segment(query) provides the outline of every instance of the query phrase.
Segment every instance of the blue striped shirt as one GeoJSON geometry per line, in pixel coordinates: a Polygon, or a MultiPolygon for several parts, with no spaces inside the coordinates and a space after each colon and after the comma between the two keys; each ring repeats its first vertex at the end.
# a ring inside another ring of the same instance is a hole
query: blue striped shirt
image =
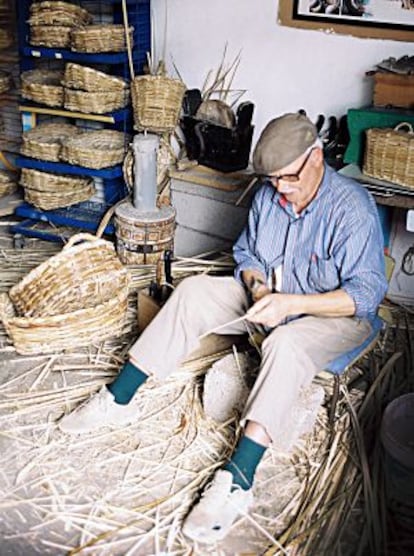
{"type": "Polygon", "coordinates": [[[356,308],[355,317],[373,319],[387,289],[383,250],[383,237],[375,202],[369,192],[353,180],[340,175],[325,164],[324,177],[316,196],[299,216],[295,215],[290,204],[283,198],[269,182],[265,182],[254,197],[247,224],[236,243],[233,252],[236,263],[235,278],[241,282],[241,271],[248,269],[256,269],[262,272],[269,280],[275,269],[283,265],[282,293],[301,294],[321,293],[342,289],[353,299],[356,308]]]}

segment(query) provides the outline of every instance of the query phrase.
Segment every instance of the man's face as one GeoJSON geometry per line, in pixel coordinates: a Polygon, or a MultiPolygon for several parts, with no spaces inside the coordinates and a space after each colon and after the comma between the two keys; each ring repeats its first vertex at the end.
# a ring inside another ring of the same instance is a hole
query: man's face
{"type": "Polygon", "coordinates": [[[283,195],[294,207],[297,212],[302,211],[312,200],[315,196],[320,185],[323,173],[323,156],[320,147],[315,147],[308,152],[302,155],[287,166],[268,176],[268,178],[279,193],[283,195]]]}

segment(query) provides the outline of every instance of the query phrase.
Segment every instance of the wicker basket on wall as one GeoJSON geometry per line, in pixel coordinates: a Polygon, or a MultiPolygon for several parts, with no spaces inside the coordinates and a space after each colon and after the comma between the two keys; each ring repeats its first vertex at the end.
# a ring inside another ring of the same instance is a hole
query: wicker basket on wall
{"type": "Polygon", "coordinates": [[[92,178],[57,174],[31,169],[23,168],[21,174],[20,183],[24,188],[24,197],[27,202],[43,210],[50,210],[70,206],[88,200],[94,195],[95,191],[94,182],[92,178]]]}
{"type": "Polygon", "coordinates": [[[127,310],[130,275],[117,258],[113,244],[90,234],[76,234],[60,252],[46,261],[33,270],[6,294],[0,294],[0,318],[17,352],[23,354],[46,353],[69,349],[102,341],[122,333],[127,310]]]}
{"type": "Polygon", "coordinates": [[[134,78],[131,84],[131,90],[134,118],[134,128],[137,130],[146,130],[156,132],[170,132],[174,130],[177,125],[181,109],[182,102],[186,87],[182,81],[161,75],[147,75],[134,78]]]}
{"type": "MultiPolygon", "coordinates": [[[[71,48],[73,51],[89,53],[106,52],[122,52],[127,50],[125,31],[123,24],[96,24],[85,27],[71,30],[71,48]]],[[[133,43],[133,27],[129,28],[131,47],[133,43]]]]}
{"type": "Polygon", "coordinates": [[[366,146],[364,154],[363,172],[367,175],[375,178],[392,182],[414,190],[414,130],[410,123],[402,122],[393,129],[389,128],[371,128],[366,130],[366,146]]]}
{"type": "Polygon", "coordinates": [[[9,172],[0,169],[0,198],[15,192],[17,189],[17,184],[14,176],[9,172]]]}
{"type": "Polygon", "coordinates": [[[67,63],[65,67],[64,80],[64,85],[68,88],[94,92],[101,91],[109,91],[121,93],[126,90],[129,86],[126,80],[89,67],[80,65],[75,63],[67,63]]]}
{"type": "Polygon", "coordinates": [[[8,91],[12,88],[13,84],[13,82],[12,77],[10,73],[2,70],[0,70],[0,94],[8,91]]]}
{"type": "Polygon", "coordinates": [[[84,91],[65,88],[64,93],[64,106],[67,110],[85,113],[103,114],[109,112],[123,108],[129,103],[129,91],[124,89],[121,92],[117,91],[84,91]]]}
{"type": "Polygon", "coordinates": [[[44,105],[55,107],[59,107],[63,106],[64,92],[61,83],[63,76],[63,72],[54,70],[35,69],[26,71],[21,74],[21,93],[24,98],[44,105]]]}
{"type": "Polygon", "coordinates": [[[58,123],[42,123],[32,129],[27,131],[22,134],[22,145],[20,151],[23,155],[47,161],[60,161],[60,153],[62,146],[62,140],[82,132],[78,127],[72,124],[58,123]]]}
{"type": "Polygon", "coordinates": [[[82,133],[76,136],[70,137],[64,140],[62,145],[61,158],[69,163],[96,169],[108,167],[121,163],[123,161],[127,147],[128,139],[123,132],[112,130],[100,130],[82,133]]]}

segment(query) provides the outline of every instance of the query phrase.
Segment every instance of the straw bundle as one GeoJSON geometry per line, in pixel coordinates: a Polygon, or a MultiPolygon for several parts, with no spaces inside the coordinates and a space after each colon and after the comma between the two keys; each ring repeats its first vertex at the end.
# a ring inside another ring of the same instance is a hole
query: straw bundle
{"type": "Polygon", "coordinates": [[[10,47],[13,43],[13,37],[10,31],[6,29],[0,28],[0,49],[5,49],[10,47]]]}
{"type": "Polygon", "coordinates": [[[125,107],[129,101],[129,90],[117,91],[85,91],[70,89],[66,88],[64,92],[64,107],[68,110],[86,113],[102,114],[125,107]]]}
{"type": "Polygon", "coordinates": [[[43,104],[50,106],[63,106],[63,88],[61,84],[63,77],[63,72],[52,70],[35,69],[21,73],[21,93],[24,98],[43,104]]]}
{"type": "Polygon", "coordinates": [[[410,189],[414,189],[414,133],[413,128],[410,123],[402,122],[393,129],[387,128],[372,128],[366,130],[366,146],[364,157],[363,172],[367,175],[376,178],[390,181],[397,184],[404,186],[410,189]],[[403,131],[405,127],[408,131],[403,131]]]}
{"type": "Polygon", "coordinates": [[[39,317],[20,317],[12,316],[13,307],[6,293],[0,294],[0,318],[18,353],[23,354],[49,353],[102,341],[108,338],[119,335],[122,331],[127,309],[127,291],[116,294],[108,301],[80,310],[51,316],[39,317]]]}
{"type": "Polygon", "coordinates": [[[113,130],[99,130],[95,131],[82,133],[76,136],[65,139],[62,146],[61,158],[72,164],[76,164],[90,168],[94,168],[98,169],[112,166],[122,162],[125,155],[128,138],[121,132],[113,130]]]}
{"type": "Polygon", "coordinates": [[[75,27],[89,24],[92,20],[92,15],[85,9],[79,6],[67,2],[59,1],[42,1],[38,2],[32,3],[30,10],[31,15],[28,21],[30,25],[60,26],[75,27]]]}
{"type": "MultiPolygon", "coordinates": [[[[128,50],[127,49],[124,25],[119,24],[97,24],[86,27],[72,30],[71,37],[71,49],[74,51],[90,53],[101,52],[120,52],[128,50]]],[[[129,31],[131,44],[133,36],[133,27],[129,27],[129,31]]]]}
{"type": "Polygon", "coordinates": [[[14,176],[5,170],[0,170],[0,197],[2,197],[12,193],[17,189],[17,184],[14,178],[14,176]]]}
{"type": "Polygon", "coordinates": [[[10,73],[2,70],[0,70],[0,94],[9,91],[12,86],[12,77],[10,73]]]}
{"type": "Polygon", "coordinates": [[[113,244],[90,234],[75,234],[68,242],[59,253],[51,257],[28,273],[21,281],[10,289],[9,296],[18,312],[27,317],[40,316],[45,317],[91,307],[109,300],[120,291],[127,291],[129,283],[129,273],[117,258],[113,244]]]}
{"type": "Polygon", "coordinates": [[[53,48],[66,48],[70,46],[71,39],[70,34],[73,27],[60,25],[32,25],[30,28],[30,44],[34,46],[43,46],[53,48]]]}
{"type": "Polygon", "coordinates": [[[147,130],[157,132],[165,132],[174,130],[178,122],[183,98],[186,87],[181,80],[170,78],[163,75],[147,75],[134,78],[131,84],[131,90],[134,118],[134,128],[138,130],[147,130]]]}
{"type": "Polygon", "coordinates": [[[20,183],[24,188],[25,198],[26,201],[43,210],[50,210],[75,204],[88,200],[94,195],[95,191],[93,179],[75,176],[54,174],[33,169],[24,169],[22,171],[20,183]]]}
{"type": "Polygon", "coordinates": [[[42,123],[34,128],[23,133],[22,138],[22,144],[20,152],[24,155],[34,158],[50,161],[59,161],[62,144],[62,140],[68,137],[78,134],[81,130],[76,125],[61,123],[42,123]]]}
{"type": "Polygon", "coordinates": [[[127,81],[123,79],[86,66],[84,66],[74,63],[67,63],[65,67],[64,84],[68,88],[94,92],[101,91],[111,91],[121,93],[128,88],[127,81]]]}

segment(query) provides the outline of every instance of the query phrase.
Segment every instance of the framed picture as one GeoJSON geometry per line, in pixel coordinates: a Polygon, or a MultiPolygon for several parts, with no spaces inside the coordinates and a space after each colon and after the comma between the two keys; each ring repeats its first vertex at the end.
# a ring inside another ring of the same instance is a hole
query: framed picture
{"type": "Polygon", "coordinates": [[[322,30],[326,32],[345,34],[361,37],[407,41],[414,41],[414,0],[279,0],[279,22],[283,25],[300,28],[322,30]]]}

